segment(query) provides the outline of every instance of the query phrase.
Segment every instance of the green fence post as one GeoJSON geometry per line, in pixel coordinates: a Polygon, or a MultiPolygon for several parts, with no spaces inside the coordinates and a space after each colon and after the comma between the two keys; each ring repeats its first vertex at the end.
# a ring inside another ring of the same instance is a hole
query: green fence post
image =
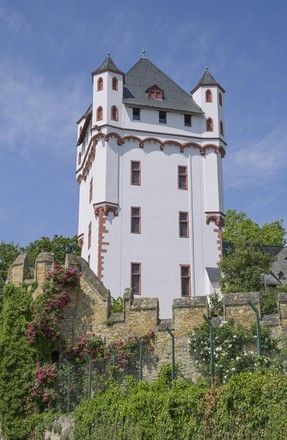
{"type": "Polygon", "coordinates": [[[137,337],[136,338],[136,339],[138,342],[140,350],[139,353],[140,357],[139,361],[140,359],[140,366],[139,379],[141,382],[143,375],[143,345],[141,340],[137,337]]]}
{"type": "Polygon", "coordinates": [[[261,336],[260,325],[259,312],[255,305],[253,304],[251,300],[248,300],[247,302],[250,307],[254,310],[256,319],[256,323],[257,339],[257,351],[259,356],[263,355],[262,354],[261,336]]]}
{"type": "Polygon", "coordinates": [[[91,392],[92,376],[92,360],[90,356],[86,353],[85,356],[87,360],[88,358],[89,364],[89,374],[88,378],[89,376],[88,389],[88,401],[91,397],[91,392]]]}
{"type": "Polygon", "coordinates": [[[213,385],[214,381],[214,328],[211,319],[209,318],[204,314],[203,317],[208,324],[209,328],[210,342],[210,357],[211,375],[211,382],[213,385]]]}
{"type": "Polygon", "coordinates": [[[67,375],[67,413],[71,412],[70,411],[70,397],[71,379],[71,365],[67,360],[63,359],[63,362],[68,366],[67,375]]]}
{"type": "Polygon", "coordinates": [[[175,350],[174,335],[169,328],[170,327],[166,327],[166,331],[168,332],[171,337],[172,345],[172,382],[175,378],[175,350]]]}

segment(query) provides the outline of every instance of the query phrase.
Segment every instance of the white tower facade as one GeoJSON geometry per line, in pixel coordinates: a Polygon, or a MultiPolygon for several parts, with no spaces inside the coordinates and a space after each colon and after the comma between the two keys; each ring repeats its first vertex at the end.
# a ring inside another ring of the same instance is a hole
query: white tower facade
{"type": "Polygon", "coordinates": [[[132,288],[135,295],[160,297],[161,318],[171,317],[172,299],[184,296],[208,295],[218,287],[219,272],[217,266],[222,256],[221,228],[223,224],[223,202],[222,161],[226,149],[224,119],[223,90],[207,69],[190,96],[146,58],[142,58],[125,74],[119,70],[108,54],[104,62],[93,74],[93,102],[78,122],[77,165],[76,177],[80,187],[78,236],[83,256],[114,297],[121,296],[127,287],[132,288]]]}

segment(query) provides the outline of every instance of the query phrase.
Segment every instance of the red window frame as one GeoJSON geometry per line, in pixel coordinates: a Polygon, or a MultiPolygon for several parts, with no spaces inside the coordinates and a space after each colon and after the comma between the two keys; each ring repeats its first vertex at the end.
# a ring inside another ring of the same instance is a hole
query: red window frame
{"type": "Polygon", "coordinates": [[[130,180],[130,184],[133,185],[140,186],[141,184],[141,162],[139,161],[131,161],[131,165],[130,180]]]}
{"type": "Polygon", "coordinates": [[[206,131],[209,132],[213,132],[214,130],[213,120],[212,118],[208,118],[206,121],[206,131]]]}
{"type": "Polygon", "coordinates": [[[189,189],[188,188],[188,181],[187,166],[179,165],[178,165],[178,189],[185,190],[189,189]]]}
{"type": "Polygon", "coordinates": [[[117,91],[118,89],[118,79],[115,77],[113,77],[112,80],[112,90],[113,90],[117,91]]]}
{"type": "Polygon", "coordinates": [[[141,294],[141,263],[136,262],[132,262],[131,265],[131,288],[133,293],[136,294],[141,294]]]}
{"type": "Polygon", "coordinates": [[[207,103],[211,103],[213,101],[212,92],[209,88],[207,91],[206,89],[205,96],[205,100],[207,103]]]}
{"type": "Polygon", "coordinates": [[[188,212],[179,212],[179,237],[182,238],[188,238],[189,236],[189,216],[188,212]]]}
{"type": "Polygon", "coordinates": [[[139,207],[131,207],[131,233],[137,234],[141,234],[141,208],[139,207]]]}
{"type": "Polygon", "coordinates": [[[100,77],[97,82],[97,91],[99,91],[103,90],[103,79],[104,78],[100,77]]]}
{"type": "Polygon", "coordinates": [[[111,119],[117,121],[118,121],[118,108],[116,106],[112,106],[111,109],[111,119]]]}
{"type": "Polygon", "coordinates": [[[180,271],[181,291],[181,297],[189,297],[191,296],[190,279],[190,265],[180,265],[180,271]]]}
{"type": "Polygon", "coordinates": [[[90,222],[88,228],[88,250],[91,246],[92,236],[92,222],[90,222]]]}
{"type": "Polygon", "coordinates": [[[97,120],[98,121],[103,119],[103,109],[101,106],[97,108],[96,118],[97,120]]]}
{"type": "Polygon", "coordinates": [[[91,203],[93,196],[93,178],[91,178],[89,188],[89,203],[91,203]]]}

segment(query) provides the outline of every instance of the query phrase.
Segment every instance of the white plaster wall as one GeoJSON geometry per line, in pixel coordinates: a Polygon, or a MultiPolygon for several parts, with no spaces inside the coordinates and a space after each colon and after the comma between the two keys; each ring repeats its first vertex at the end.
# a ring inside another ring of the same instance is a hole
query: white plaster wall
{"type": "Polygon", "coordinates": [[[202,135],[201,122],[202,115],[192,115],[192,126],[187,128],[184,124],[184,114],[168,111],[167,114],[167,123],[165,124],[159,123],[159,110],[145,108],[141,108],[140,113],[140,121],[134,121],[132,118],[132,107],[123,106],[123,121],[125,128],[129,130],[144,131],[151,133],[157,133],[179,135],[188,137],[202,135]]]}

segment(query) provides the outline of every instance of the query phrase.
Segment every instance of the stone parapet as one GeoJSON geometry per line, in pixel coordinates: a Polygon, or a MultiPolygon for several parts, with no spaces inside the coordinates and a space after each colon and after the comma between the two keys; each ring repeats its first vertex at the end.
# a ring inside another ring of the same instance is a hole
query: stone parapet
{"type": "Polygon", "coordinates": [[[234,293],[223,296],[224,312],[224,319],[227,320],[233,319],[242,325],[247,326],[255,322],[256,319],[254,311],[248,303],[250,300],[258,310],[260,316],[260,311],[259,294],[256,292],[248,292],[246,293],[234,293]]]}

